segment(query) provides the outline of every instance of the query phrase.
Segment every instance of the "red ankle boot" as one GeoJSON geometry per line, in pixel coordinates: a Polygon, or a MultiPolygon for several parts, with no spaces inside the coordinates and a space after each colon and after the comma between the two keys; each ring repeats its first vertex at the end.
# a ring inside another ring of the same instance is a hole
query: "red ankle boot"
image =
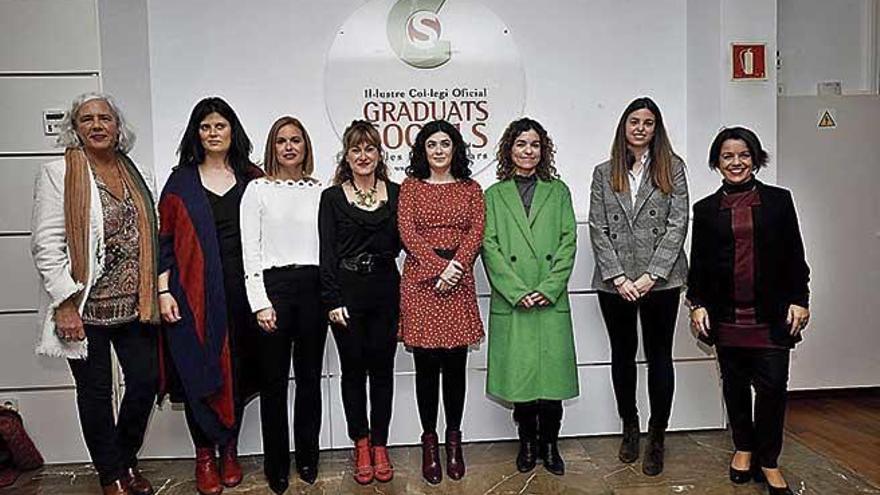
{"type": "Polygon", "coordinates": [[[237,459],[237,445],[235,440],[231,440],[225,446],[221,447],[221,458],[222,484],[227,487],[235,487],[241,483],[243,476],[241,467],[237,459]]]}
{"type": "Polygon", "coordinates": [[[364,437],[357,440],[355,444],[355,467],[354,478],[357,483],[364,485],[371,483],[374,478],[374,474],[371,457],[369,437],[364,437]]]}
{"type": "Polygon", "coordinates": [[[196,454],[195,475],[198,492],[203,495],[217,495],[221,493],[223,488],[220,482],[220,478],[214,458],[214,450],[212,446],[211,448],[196,448],[196,454]]]}

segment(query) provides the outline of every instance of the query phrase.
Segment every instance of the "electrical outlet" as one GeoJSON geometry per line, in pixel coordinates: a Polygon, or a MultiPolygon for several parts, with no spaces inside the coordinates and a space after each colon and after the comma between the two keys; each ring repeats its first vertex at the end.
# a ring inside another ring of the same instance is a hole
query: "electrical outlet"
{"type": "Polygon", "coordinates": [[[0,397],[0,408],[11,409],[15,411],[19,411],[19,406],[18,399],[14,397],[0,397]]]}

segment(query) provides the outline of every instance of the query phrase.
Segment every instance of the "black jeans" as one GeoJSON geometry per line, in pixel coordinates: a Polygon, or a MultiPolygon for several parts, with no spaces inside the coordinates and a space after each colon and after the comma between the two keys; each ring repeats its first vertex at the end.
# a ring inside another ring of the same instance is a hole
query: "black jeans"
{"type": "Polygon", "coordinates": [[[448,349],[442,348],[437,349],[413,347],[413,354],[416,372],[416,396],[423,432],[436,432],[439,403],[440,377],[442,371],[443,399],[447,430],[460,430],[466,393],[466,366],[468,351],[466,346],[448,349]]]}
{"type": "Polygon", "coordinates": [[[273,333],[262,332],[260,338],[261,427],[264,453],[264,470],[269,476],[285,475],[289,471],[290,459],[289,453],[288,392],[292,344],[295,381],[294,419],[293,424],[297,466],[317,466],[322,407],[321,379],[324,349],[327,333],[326,320],[320,302],[320,286],[317,266],[278,268],[264,271],[264,281],[268,296],[276,312],[277,329],[273,333]]]}
{"type": "Polygon", "coordinates": [[[680,301],[680,292],[678,288],[650,292],[635,302],[628,302],[618,295],[599,291],[598,296],[601,311],[608,331],[612,356],[612,378],[619,416],[626,423],[637,420],[638,414],[636,403],[636,384],[637,370],[635,361],[638,344],[636,317],[640,318],[642,329],[642,339],[648,366],[648,391],[651,415],[649,423],[652,428],[666,430],[671,410],[675,382],[672,355],[673,338],[680,301]]]}
{"type": "Polygon", "coordinates": [[[391,418],[394,380],[393,372],[397,343],[397,308],[383,305],[372,308],[348,308],[350,316],[347,327],[331,325],[339,355],[341,368],[341,390],[349,437],[354,441],[369,435],[372,445],[383,446],[387,444],[389,426],[391,418]],[[369,376],[369,421],[367,417],[367,380],[369,376]]]}
{"type": "Polygon", "coordinates": [[[719,347],[717,353],[721,372],[723,393],[731,427],[736,450],[741,451],[753,452],[762,467],[777,468],[777,460],[782,448],[790,354],[789,349],[719,347]],[[754,422],[752,406],[752,386],[755,390],[754,422]]]}
{"type": "Polygon", "coordinates": [[[85,324],[85,332],[88,339],[88,359],[68,361],[77,387],[76,394],[80,421],[87,448],[102,485],[107,485],[120,478],[125,469],[137,466],[137,453],[142,445],[149,418],[157,394],[158,377],[157,329],[136,321],[127,324],[105,327],[85,324]],[[120,406],[118,418],[114,421],[112,401],[112,364],[110,356],[111,343],[114,348],[124,375],[125,390],[120,406]]]}

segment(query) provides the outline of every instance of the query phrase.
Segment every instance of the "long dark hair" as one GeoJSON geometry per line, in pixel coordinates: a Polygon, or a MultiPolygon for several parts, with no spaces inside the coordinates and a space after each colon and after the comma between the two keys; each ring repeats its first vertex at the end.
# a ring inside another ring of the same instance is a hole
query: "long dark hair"
{"type": "Polygon", "coordinates": [[[252,149],[252,144],[235,112],[227,102],[218,97],[207,97],[198,102],[192,110],[187,127],[182,137],[177,151],[179,156],[178,166],[196,166],[204,162],[206,154],[199,135],[199,127],[202,121],[209,115],[216,112],[230,123],[231,133],[231,145],[227,153],[226,162],[236,174],[247,175],[248,167],[252,165],[249,156],[252,149]]]}
{"type": "Polygon", "coordinates": [[[650,175],[653,185],[658,188],[664,193],[669,194],[673,191],[671,165],[673,158],[678,158],[672,149],[660,110],[657,104],[650,97],[641,97],[634,100],[626,107],[621,116],[617,126],[611,152],[611,175],[612,189],[616,192],[629,191],[629,185],[627,174],[636,158],[627,146],[626,133],[626,122],[631,113],[643,109],[647,109],[654,115],[655,121],[654,135],[649,145],[649,151],[651,160],[650,175]]]}
{"type": "Polygon", "coordinates": [[[288,125],[294,126],[301,132],[305,146],[305,154],[302,164],[302,174],[303,178],[310,178],[314,170],[314,160],[311,140],[309,135],[302,123],[297,118],[290,116],[283,116],[276,120],[272,126],[267,137],[264,154],[263,168],[268,176],[275,177],[279,171],[279,166],[275,151],[275,142],[277,135],[282,128],[288,125]]]}
{"type": "Polygon", "coordinates": [[[363,143],[371,144],[377,148],[379,154],[379,158],[375,172],[376,180],[388,181],[387,168],[384,159],[385,154],[382,145],[381,137],[378,131],[369,121],[363,120],[353,120],[345,130],[342,137],[343,149],[339,156],[338,163],[333,180],[333,185],[338,185],[353,179],[353,173],[346,157],[347,153],[350,149],[363,143]]]}
{"type": "Polygon", "coordinates": [[[421,179],[426,179],[430,177],[430,168],[428,162],[426,150],[426,143],[429,137],[435,133],[440,132],[446,133],[452,141],[453,149],[450,172],[453,177],[458,180],[469,179],[471,174],[470,166],[471,161],[468,157],[468,147],[457,128],[445,120],[435,120],[424,125],[417,135],[410,152],[410,164],[405,170],[406,176],[421,179]]]}
{"type": "Polygon", "coordinates": [[[515,173],[515,165],[512,159],[512,149],[516,140],[522,133],[533,130],[538,134],[541,147],[541,157],[534,172],[540,180],[548,181],[559,177],[555,167],[555,145],[545,129],[540,123],[527,117],[523,117],[510,123],[504,132],[499,142],[496,157],[497,162],[496,175],[499,180],[506,180],[512,178],[515,173]]]}

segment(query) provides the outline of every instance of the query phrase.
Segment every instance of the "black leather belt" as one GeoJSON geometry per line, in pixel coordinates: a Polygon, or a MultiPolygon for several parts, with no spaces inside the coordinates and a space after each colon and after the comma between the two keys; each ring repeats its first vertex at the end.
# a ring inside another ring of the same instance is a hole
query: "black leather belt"
{"type": "Polygon", "coordinates": [[[362,253],[357,256],[339,259],[339,268],[360,274],[369,274],[391,267],[394,263],[394,259],[390,257],[368,253],[362,253]]]}

